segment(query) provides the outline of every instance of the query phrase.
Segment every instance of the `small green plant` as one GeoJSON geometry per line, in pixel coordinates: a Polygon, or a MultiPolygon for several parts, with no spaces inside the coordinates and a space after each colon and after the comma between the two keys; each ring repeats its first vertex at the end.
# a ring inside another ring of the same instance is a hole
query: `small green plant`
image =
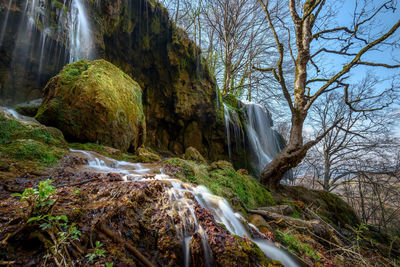
{"type": "Polygon", "coordinates": [[[320,260],[320,256],[307,244],[298,241],[293,235],[286,233],[285,233],[278,230],[276,232],[277,236],[287,247],[289,251],[295,254],[305,255],[315,260],[315,261],[319,261],[320,260]]]}
{"type": "Polygon", "coordinates": [[[356,234],[355,238],[355,242],[356,244],[354,245],[356,249],[360,250],[360,245],[364,239],[363,236],[364,233],[367,229],[368,231],[368,225],[364,223],[361,223],[355,230],[355,234],[356,234]]]}
{"type": "Polygon", "coordinates": [[[100,248],[104,245],[97,241],[96,241],[95,245],[96,245],[93,252],[94,253],[90,253],[86,255],[86,256],[90,262],[97,258],[101,258],[105,257],[106,250],[100,248]]]}
{"type": "Polygon", "coordinates": [[[105,262],[106,267],[113,267],[113,263],[106,262],[106,264],[105,262]]]}
{"type": "Polygon", "coordinates": [[[53,215],[52,210],[56,201],[56,188],[50,184],[52,184],[52,180],[46,180],[40,182],[37,188],[26,188],[22,194],[12,194],[16,197],[20,197],[20,201],[26,201],[29,205],[28,219],[26,223],[33,224],[37,224],[41,230],[45,232],[50,238],[51,245],[48,248],[49,252],[45,257],[46,261],[52,258],[57,266],[70,266],[71,261],[67,252],[70,245],[73,241],[79,240],[81,233],[77,228],[75,224],[68,224],[68,217],[65,215],[53,215]]]}
{"type": "Polygon", "coordinates": [[[20,201],[26,201],[29,205],[30,210],[28,213],[29,217],[40,215],[46,215],[51,209],[55,203],[54,196],[56,192],[56,188],[51,185],[53,181],[48,179],[40,182],[37,188],[26,188],[22,194],[18,193],[11,195],[15,197],[20,197],[20,201]]]}
{"type": "Polygon", "coordinates": [[[74,195],[79,196],[80,194],[80,189],[78,188],[77,187],[74,191],[74,195]]]}

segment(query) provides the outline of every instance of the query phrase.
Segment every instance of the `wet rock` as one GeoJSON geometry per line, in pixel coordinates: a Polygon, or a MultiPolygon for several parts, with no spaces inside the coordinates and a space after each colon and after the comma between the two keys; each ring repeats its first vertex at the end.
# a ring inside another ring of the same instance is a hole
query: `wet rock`
{"type": "Polygon", "coordinates": [[[0,110],[0,171],[10,172],[0,178],[14,178],[25,173],[36,173],[40,175],[44,173],[40,170],[56,164],[67,152],[68,147],[62,133],[57,129],[43,126],[36,122],[29,121],[25,121],[23,117],[16,118],[0,110]]]}
{"type": "Polygon", "coordinates": [[[57,127],[63,132],[67,139],[82,142],[92,142],[114,147],[123,151],[135,150],[144,142],[146,127],[142,104],[142,94],[140,86],[127,75],[109,62],[102,60],[91,61],[81,61],[68,65],[48,83],[44,90],[44,99],[36,116],[39,121],[46,125],[57,127]]]}
{"type": "Polygon", "coordinates": [[[205,163],[206,161],[199,151],[196,148],[192,147],[188,147],[185,152],[185,159],[187,160],[191,160],[196,161],[201,163],[205,163]]]}
{"type": "Polygon", "coordinates": [[[161,160],[161,157],[155,153],[151,152],[145,148],[143,146],[136,151],[136,154],[135,159],[139,162],[146,163],[157,162],[161,160]]]}
{"type": "Polygon", "coordinates": [[[42,102],[42,101],[41,97],[40,99],[37,99],[29,101],[15,105],[14,108],[19,114],[26,116],[33,117],[36,115],[39,108],[42,102]]]}

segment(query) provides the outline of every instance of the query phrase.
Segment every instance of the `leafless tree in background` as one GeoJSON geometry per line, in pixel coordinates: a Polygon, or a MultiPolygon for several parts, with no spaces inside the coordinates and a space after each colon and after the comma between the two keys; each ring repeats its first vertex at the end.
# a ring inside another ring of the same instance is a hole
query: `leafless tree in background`
{"type": "Polygon", "coordinates": [[[168,8],[171,17],[175,19],[176,23],[187,31],[192,39],[202,48],[203,55],[211,71],[217,79],[217,83],[222,95],[232,94],[240,98],[245,98],[250,101],[274,97],[275,100],[279,98],[271,89],[271,80],[251,66],[258,65],[267,58],[273,58],[273,41],[266,29],[267,25],[265,16],[257,0],[204,0],[195,2],[186,0],[163,0],[162,3],[168,8]]]}
{"type": "Polygon", "coordinates": [[[337,1],[329,2],[323,0],[287,1],[291,17],[290,23],[283,18],[277,21],[273,20],[277,4],[273,4],[268,0],[258,0],[264,10],[268,23],[270,31],[274,37],[279,58],[275,65],[269,65],[269,61],[255,68],[260,71],[271,74],[280,85],[281,89],[291,113],[291,129],[288,144],[285,149],[281,152],[269,163],[261,174],[260,181],[272,189],[277,189],[284,174],[289,170],[297,166],[304,158],[308,150],[319,142],[333,129],[339,125],[343,119],[339,118],[330,125],[315,139],[305,143],[303,139],[303,130],[308,114],[316,101],[324,94],[341,90],[343,97],[342,101],[354,112],[367,112],[381,109],[391,104],[396,96],[394,92],[395,85],[385,90],[378,90],[364,99],[357,97],[348,75],[354,69],[361,66],[395,69],[400,67],[396,62],[385,63],[376,58],[369,57],[370,53],[379,49],[390,49],[396,45],[399,37],[397,31],[400,26],[400,19],[393,25],[380,25],[379,17],[396,10],[396,2],[388,1],[377,4],[372,1],[359,1],[355,5],[351,24],[347,25],[341,21],[333,21],[335,11],[340,10],[337,1]],[[285,74],[283,64],[286,58],[291,58],[295,67],[294,84],[292,88],[285,74]],[[289,40],[286,50],[282,38],[277,30],[277,25],[288,29],[289,40]],[[372,101],[372,105],[363,110],[363,100],[372,101]],[[334,58],[337,63],[333,65],[327,64],[327,57],[334,58]],[[290,40],[296,43],[294,47],[290,40]]]}
{"type": "MultiPolygon", "coordinates": [[[[335,92],[325,94],[315,103],[310,112],[310,124],[313,128],[313,139],[317,138],[337,121],[339,121],[334,128],[325,135],[320,142],[309,150],[305,159],[305,164],[309,166],[314,171],[314,175],[325,191],[333,191],[340,183],[343,180],[354,172],[359,160],[360,156],[365,154],[371,149],[380,149],[395,146],[395,143],[389,142],[391,135],[391,130],[396,120],[393,109],[389,108],[366,112],[356,112],[349,108],[343,100],[343,95],[335,92]]],[[[357,85],[353,92],[359,99],[365,99],[372,94],[375,87],[379,81],[370,73],[364,80],[357,85]]],[[[374,104],[369,101],[363,101],[364,106],[363,109],[367,109],[374,104]]]]}

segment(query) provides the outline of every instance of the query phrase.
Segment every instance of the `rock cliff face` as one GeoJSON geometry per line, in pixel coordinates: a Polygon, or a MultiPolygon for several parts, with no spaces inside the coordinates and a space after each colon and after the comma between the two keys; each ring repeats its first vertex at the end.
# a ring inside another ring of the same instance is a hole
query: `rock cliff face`
{"type": "MultiPolygon", "coordinates": [[[[143,90],[143,102],[147,125],[147,144],[161,150],[167,150],[180,155],[190,146],[194,147],[210,159],[222,158],[225,153],[225,138],[222,113],[218,111],[215,89],[215,83],[201,57],[200,50],[181,29],[177,28],[169,19],[166,9],[150,0],[139,0],[95,1],[80,1],[85,7],[93,39],[93,50],[90,54],[108,60],[120,68],[140,84],[143,90]]],[[[22,36],[22,32],[27,32],[27,17],[33,15],[24,11],[25,1],[12,1],[11,8],[7,8],[10,1],[0,0],[0,17],[5,18],[8,12],[8,21],[4,36],[4,44],[0,48],[0,96],[2,105],[20,102],[37,97],[47,81],[61,69],[71,57],[71,44],[68,32],[73,28],[73,24],[68,24],[68,15],[74,0],[67,0],[65,6],[57,1],[40,1],[38,7],[41,11],[34,16],[30,31],[29,44],[22,36]],[[17,60],[16,51],[27,51],[28,54],[21,56],[21,60],[17,60]],[[47,50],[44,57],[42,49],[47,50]]]]}
{"type": "Polygon", "coordinates": [[[50,78],[57,74],[68,61],[68,53],[64,44],[61,40],[61,27],[57,28],[57,18],[56,14],[60,13],[61,7],[54,5],[49,5],[45,12],[42,10],[36,14],[25,4],[29,1],[21,0],[0,0],[0,105],[5,106],[40,98],[42,89],[50,78]]]}
{"type": "Polygon", "coordinates": [[[90,13],[95,21],[100,22],[94,26],[97,36],[95,41],[100,47],[100,55],[121,68],[139,82],[144,92],[144,103],[147,126],[147,138],[148,144],[180,154],[184,152],[186,148],[193,146],[203,154],[211,158],[216,158],[223,152],[224,134],[222,125],[218,123],[217,105],[214,80],[207,68],[202,61],[200,49],[191,41],[183,31],[179,29],[169,20],[167,10],[160,5],[144,0],[127,1],[98,1],[90,13]]]}

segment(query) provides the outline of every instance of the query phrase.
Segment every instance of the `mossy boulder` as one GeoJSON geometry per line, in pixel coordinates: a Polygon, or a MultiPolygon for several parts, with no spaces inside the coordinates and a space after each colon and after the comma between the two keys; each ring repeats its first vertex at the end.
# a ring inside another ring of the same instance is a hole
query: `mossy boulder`
{"type": "Polygon", "coordinates": [[[42,102],[42,99],[37,99],[35,100],[29,101],[22,103],[18,104],[13,108],[20,114],[26,116],[33,117],[36,115],[39,108],[42,102]]]}
{"type": "Polygon", "coordinates": [[[51,79],[44,89],[44,99],[35,118],[43,124],[56,127],[61,130],[69,141],[97,143],[117,148],[123,151],[130,150],[134,151],[145,141],[145,131],[146,127],[142,104],[142,91],[139,85],[117,67],[105,60],[87,61],[83,60],[66,66],[59,74],[51,79]]]}
{"type": "Polygon", "coordinates": [[[198,150],[193,147],[188,147],[185,152],[185,159],[187,160],[191,160],[196,161],[201,163],[205,163],[206,162],[204,158],[198,150]]]}
{"type": "Polygon", "coordinates": [[[136,155],[134,156],[134,160],[139,162],[146,163],[156,162],[161,161],[161,157],[157,154],[148,150],[147,148],[141,147],[136,151],[136,155]]]}
{"type": "Polygon", "coordinates": [[[53,165],[59,161],[68,150],[68,146],[64,139],[63,134],[57,129],[48,127],[32,122],[27,122],[16,119],[8,114],[0,111],[0,173],[5,172],[4,176],[0,174],[0,178],[5,177],[13,177],[25,172],[30,172],[53,165]],[[6,172],[12,172],[11,174],[6,172]]]}

